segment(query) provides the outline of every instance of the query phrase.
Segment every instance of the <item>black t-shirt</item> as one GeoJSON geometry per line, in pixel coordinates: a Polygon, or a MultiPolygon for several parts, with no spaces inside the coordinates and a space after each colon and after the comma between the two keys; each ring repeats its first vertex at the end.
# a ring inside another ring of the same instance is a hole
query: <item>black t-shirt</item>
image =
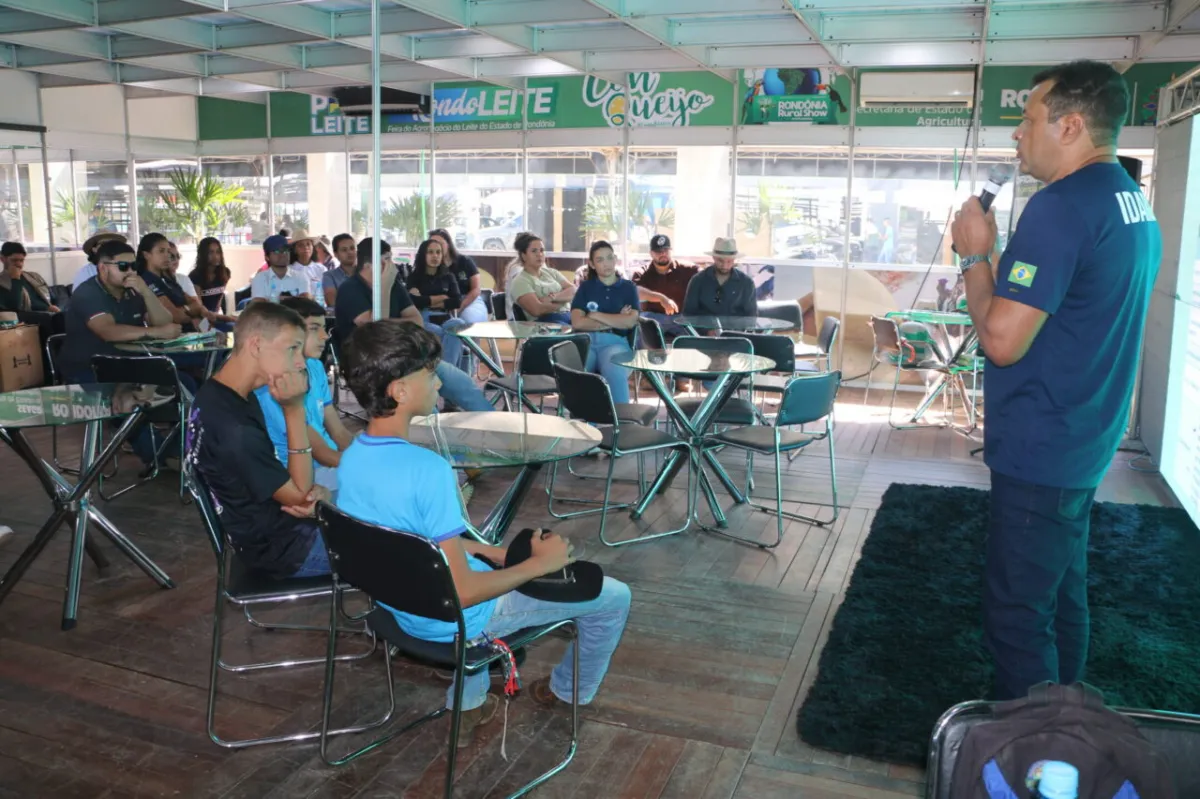
{"type": "MultiPolygon", "coordinates": [[[[357,274],[345,281],[338,290],[335,305],[335,319],[338,338],[343,343],[348,340],[355,330],[355,318],[372,308],[372,288],[357,274]]],[[[412,300],[403,281],[396,278],[389,299],[389,318],[398,318],[405,309],[413,305],[412,300]]]]}
{"type": "Polygon", "coordinates": [[[303,564],[317,535],[316,522],[296,518],[283,512],[273,495],[291,479],[288,471],[276,458],[275,449],[267,432],[261,407],[255,397],[244,398],[218,380],[208,380],[197,391],[187,426],[187,457],[208,486],[223,528],[244,564],[278,578],[292,576],[303,564]]]}
{"type": "Polygon", "coordinates": [[[417,288],[420,292],[420,296],[414,296],[408,292],[409,302],[424,310],[430,307],[430,297],[444,294],[447,298],[443,306],[437,310],[453,310],[461,307],[461,295],[458,279],[449,271],[434,275],[430,275],[424,270],[416,270],[408,277],[407,289],[417,288]]]}
{"type": "Polygon", "coordinates": [[[66,337],[60,358],[59,371],[69,380],[91,379],[90,357],[97,354],[122,355],[120,351],[94,333],[88,326],[88,322],[95,317],[109,313],[117,324],[145,327],[146,319],[146,306],[141,296],[132,290],[127,290],[119,300],[100,284],[96,276],[84,281],[73,293],[65,310],[65,329],[66,337]]]}
{"type": "Polygon", "coordinates": [[[460,296],[465,296],[469,293],[471,278],[479,273],[479,269],[471,257],[461,253],[457,255],[454,263],[450,269],[450,271],[458,283],[460,296]]]}
{"type": "Polygon", "coordinates": [[[199,270],[194,270],[189,276],[196,290],[201,303],[211,312],[220,314],[223,310],[222,306],[225,296],[225,292],[229,277],[225,269],[218,269],[213,282],[200,279],[199,270]]]}

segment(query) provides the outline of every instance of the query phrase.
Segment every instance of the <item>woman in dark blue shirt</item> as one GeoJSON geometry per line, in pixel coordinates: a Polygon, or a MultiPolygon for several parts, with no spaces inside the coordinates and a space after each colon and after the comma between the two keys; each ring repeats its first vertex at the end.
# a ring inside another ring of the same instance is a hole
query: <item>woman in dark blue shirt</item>
{"type": "Polygon", "coordinates": [[[601,374],[609,385],[615,403],[629,403],[628,381],[630,370],[613,362],[614,357],[632,352],[629,336],[639,320],[639,302],[637,286],[617,273],[615,252],[607,241],[598,241],[592,244],[589,252],[587,276],[577,290],[571,304],[571,322],[574,330],[588,333],[591,343],[586,364],[587,371],[601,374]]]}

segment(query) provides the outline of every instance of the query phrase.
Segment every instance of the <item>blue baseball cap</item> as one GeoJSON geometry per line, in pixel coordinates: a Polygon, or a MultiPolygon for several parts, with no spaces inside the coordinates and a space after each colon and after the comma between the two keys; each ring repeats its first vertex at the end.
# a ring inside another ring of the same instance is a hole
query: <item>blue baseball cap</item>
{"type": "Polygon", "coordinates": [[[263,241],[263,247],[264,253],[268,254],[279,251],[290,249],[290,244],[285,236],[278,235],[272,235],[263,241]]]}

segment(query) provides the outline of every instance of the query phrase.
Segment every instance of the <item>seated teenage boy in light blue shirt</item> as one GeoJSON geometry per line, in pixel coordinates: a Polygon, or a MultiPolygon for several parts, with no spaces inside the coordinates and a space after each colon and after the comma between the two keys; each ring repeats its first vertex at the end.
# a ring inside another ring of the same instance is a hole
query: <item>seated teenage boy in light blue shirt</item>
{"type": "MultiPolygon", "coordinates": [[[[468,639],[475,639],[485,633],[500,638],[526,626],[577,618],[580,650],[580,705],[592,701],[624,629],[631,597],[627,585],[606,576],[600,595],[589,602],[567,603],[540,601],[514,590],[528,581],[560,570],[572,561],[570,545],[556,534],[533,535],[531,557],[515,566],[492,570],[479,556],[504,564],[506,550],[462,537],[466,528],[452,468],[439,454],[407,441],[411,419],[433,412],[439,386],[436,370],[442,353],[439,338],[417,324],[383,319],[358,327],[344,347],[341,361],[346,380],[369,419],[367,428],[343,453],[337,476],[340,488],[336,504],[344,511],[366,522],[421,535],[441,545],[464,611],[468,639]]],[[[465,679],[459,747],[470,745],[476,728],[493,718],[498,702],[487,692],[490,676],[485,672],[465,679]]],[[[550,677],[533,681],[528,690],[537,703],[548,706],[571,699],[572,652],[570,646],[550,677]]],[[[412,636],[436,642],[453,642],[457,624],[392,611],[400,628],[412,636]]],[[[453,702],[454,685],[447,693],[447,706],[453,702]]]]}
{"type": "MultiPolygon", "coordinates": [[[[309,439],[313,446],[314,482],[332,491],[338,490],[336,470],[341,458],[341,454],[349,445],[353,437],[343,424],[334,406],[324,365],[320,359],[326,345],[325,311],[316,301],[300,297],[285,297],[280,304],[295,311],[304,319],[306,327],[305,356],[309,386],[304,402],[309,428],[309,439]]],[[[261,407],[268,432],[280,463],[287,465],[287,433],[282,409],[265,386],[254,391],[261,407]]]]}

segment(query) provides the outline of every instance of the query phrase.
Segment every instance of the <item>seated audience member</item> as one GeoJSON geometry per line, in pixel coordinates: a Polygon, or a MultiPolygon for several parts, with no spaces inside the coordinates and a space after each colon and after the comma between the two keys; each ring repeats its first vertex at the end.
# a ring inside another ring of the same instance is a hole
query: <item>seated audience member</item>
{"type": "Polygon", "coordinates": [[[412,302],[420,312],[426,328],[438,335],[442,342],[444,360],[461,367],[463,346],[462,341],[452,331],[466,327],[466,322],[456,318],[447,318],[439,324],[431,321],[433,314],[457,310],[461,304],[461,295],[458,282],[444,263],[444,246],[439,238],[431,238],[421,243],[417,251],[413,270],[403,285],[398,278],[393,287],[393,292],[407,288],[412,302]]]}
{"type": "Polygon", "coordinates": [[[687,335],[687,329],[673,322],[670,317],[679,313],[684,304],[688,286],[699,270],[691,264],[682,264],[672,258],[671,242],[666,235],[659,234],[652,237],[650,243],[651,263],[633,275],[633,282],[639,286],[639,296],[643,304],[642,316],[656,320],[661,326],[665,336],[687,335]]]}
{"type": "Polygon", "coordinates": [[[331,309],[336,307],[336,301],[337,291],[344,282],[355,274],[357,261],[357,247],[352,235],[345,233],[334,236],[332,244],[334,254],[337,260],[337,266],[326,271],[322,279],[322,289],[326,307],[331,309]]]}
{"type": "MultiPolygon", "coordinates": [[[[306,417],[309,428],[309,440],[313,448],[314,470],[314,481],[332,492],[337,490],[336,471],[342,453],[354,438],[343,424],[333,404],[328,377],[322,358],[328,338],[325,313],[320,304],[310,299],[286,297],[279,304],[296,312],[305,322],[306,337],[304,352],[308,377],[308,389],[304,399],[306,417]]],[[[283,409],[271,393],[269,386],[265,385],[255,390],[277,458],[285,467],[288,462],[288,448],[287,431],[283,409]]]]}
{"type": "Polygon", "coordinates": [[[313,513],[317,499],[330,499],[330,492],[314,483],[313,449],[305,406],[308,383],[304,354],[306,338],[304,322],[295,311],[274,303],[264,302],[250,304],[235,323],[235,347],[223,367],[197,391],[187,429],[187,460],[205,482],[220,513],[221,522],[243,564],[275,578],[310,576],[330,573],[328,560],[313,513]],[[264,385],[281,408],[286,432],[287,466],[278,461],[259,402],[251,394],[264,385]]]}
{"type": "Polygon", "coordinates": [[[571,322],[574,331],[587,332],[591,341],[586,362],[586,370],[601,374],[608,384],[614,403],[629,403],[629,369],[614,362],[615,357],[632,352],[630,337],[638,322],[638,290],[632,282],[618,275],[616,269],[616,255],[611,245],[605,241],[596,241],[590,247],[588,276],[579,287],[572,301],[571,322]]]}
{"type": "Polygon", "coordinates": [[[546,265],[544,244],[541,238],[530,232],[523,232],[516,236],[515,245],[517,256],[510,265],[507,286],[507,294],[510,302],[520,306],[530,320],[571,324],[568,306],[576,291],[575,286],[558,271],[546,265]]]}
{"type": "Polygon", "coordinates": [[[171,315],[173,322],[180,325],[185,332],[194,330],[194,318],[187,302],[187,297],[171,272],[172,263],[171,245],[167,238],[160,233],[148,233],[140,240],[137,251],[137,264],[138,274],[158,299],[160,303],[171,315]]]}
{"type": "Polygon", "coordinates": [[[756,288],[752,278],[735,268],[736,261],[740,256],[735,239],[729,238],[717,238],[712,251],[706,254],[713,256],[713,264],[702,271],[691,280],[688,286],[684,302],[683,313],[689,315],[707,315],[757,317],[757,301],[756,288]]]}
{"type": "Polygon", "coordinates": [[[180,272],[179,268],[181,257],[177,246],[174,242],[170,242],[170,278],[177,283],[185,298],[188,315],[194,320],[194,324],[197,330],[217,329],[227,331],[232,331],[234,317],[210,311],[202,300],[199,292],[189,276],[180,272]]]}
{"type": "MultiPolygon", "coordinates": [[[[627,585],[607,576],[597,599],[577,603],[546,602],[514,590],[532,579],[560,571],[572,561],[570,544],[555,534],[533,535],[531,557],[513,567],[493,569],[480,558],[504,564],[506,549],[481,544],[462,536],[466,530],[452,467],[439,454],[407,442],[411,419],[433,412],[438,387],[439,341],[418,325],[391,320],[371,322],[355,331],[346,348],[344,366],[347,383],[370,418],[366,430],[346,450],[340,464],[338,507],[361,520],[424,536],[442,547],[464,610],[468,640],[486,634],[501,638],[530,624],[578,619],[580,705],[593,701],[626,625],[631,595],[627,585]]],[[[498,702],[488,691],[490,676],[485,672],[465,679],[460,747],[469,746],[478,727],[493,719],[498,702]]],[[[571,701],[572,643],[549,677],[534,680],[527,688],[534,701],[546,707],[571,701]]],[[[392,611],[399,626],[409,635],[429,641],[452,642],[457,632],[456,624],[392,611]]],[[[453,701],[454,685],[447,692],[448,707],[453,701]]]]}
{"type": "MultiPolygon", "coordinates": [[[[95,252],[98,273],[74,291],[65,311],[65,338],[58,367],[66,383],[89,383],[95,380],[90,359],[95,355],[128,355],[116,349],[113,344],[147,338],[170,339],[180,335],[181,327],[172,321],[170,314],[137,273],[134,248],[124,241],[110,240],[100,245],[95,252]]],[[[154,466],[155,448],[148,426],[129,442],[148,470],[154,466]]],[[[194,392],[195,384],[186,373],[179,373],[180,381],[188,391],[194,392]]]]}
{"type": "MultiPolygon", "coordinates": [[[[368,238],[358,243],[357,249],[358,273],[345,281],[338,291],[336,310],[336,327],[338,340],[343,343],[349,340],[357,327],[372,322],[372,286],[374,275],[371,263],[372,240],[368,238]]],[[[490,411],[495,409],[473,380],[464,372],[443,359],[437,366],[438,376],[441,382],[441,395],[447,402],[464,411],[490,411]]],[[[403,283],[398,280],[394,284],[390,299],[389,317],[422,325],[423,321],[403,283]]],[[[390,245],[381,241],[381,260],[386,262],[390,253],[390,245]]]]}
{"type": "MultiPolygon", "coordinates": [[[[208,313],[206,317],[211,325],[231,330],[234,317],[226,315],[225,295],[231,276],[231,272],[224,262],[223,248],[219,240],[209,236],[198,244],[195,266],[187,276],[195,289],[201,303],[208,313]]],[[[184,285],[183,280],[177,275],[180,285],[184,285]]]]}
{"type": "Polygon", "coordinates": [[[336,268],[337,264],[333,254],[333,246],[327,236],[323,235],[313,239],[314,251],[314,259],[322,265],[326,271],[336,268]]]}
{"type": "Polygon", "coordinates": [[[81,249],[87,257],[87,262],[76,273],[73,279],[72,292],[86,281],[97,275],[96,255],[97,248],[106,241],[114,241],[127,242],[127,238],[123,235],[113,232],[101,232],[94,235],[84,242],[81,249]]]}
{"type": "Polygon", "coordinates": [[[471,257],[458,252],[449,232],[444,229],[434,229],[429,232],[429,238],[440,240],[443,246],[445,265],[458,282],[461,296],[461,302],[458,317],[470,325],[488,320],[490,311],[483,299],[481,277],[477,266],[471,257]]]}
{"type": "Polygon", "coordinates": [[[290,248],[291,266],[292,271],[304,277],[309,285],[306,291],[312,298],[322,296],[323,277],[327,270],[324,263],[316,259],[315,245],[313,239],[301,231],[291,242],[290,248]]]}
{"type": "Polygon", "coordinates": [[[279,235],[267,237],[262,246],[267,260],[267,267],[253,276],[251,283],[251,302],[264,300],[277,303],[282,296],[309,296],[310,285],[307,277],[291,269],[291,249],[286,237],[279,235]]]}
{"type": "Polygon", "coordinates": [[[25,249],[20,242],[9,241],[0,246],[0,264],[4,265],[0,273],[0,311],[23,312],[27,311],[57,313],[60,309],[51,302],[49,288],[44,280],[38,273],[25,271],[24,266],[27,254],[25,249]]]}

